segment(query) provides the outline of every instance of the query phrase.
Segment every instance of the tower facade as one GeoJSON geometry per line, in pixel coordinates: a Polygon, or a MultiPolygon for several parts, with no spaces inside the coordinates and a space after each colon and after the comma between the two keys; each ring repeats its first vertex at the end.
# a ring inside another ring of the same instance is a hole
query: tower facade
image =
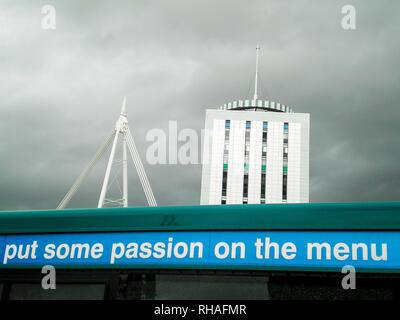
{"type": "Polygon", "coordinates": [[[236,101],[222,106],[218,109],[208,109],[206,112],[201,191],[201,204],[249,204],[272,203],[309,203],[309,136],[310,118],[308,113],[294,113],[292,109],[279,103],[257,99],[256,92],[253,100],[236,101]]]}

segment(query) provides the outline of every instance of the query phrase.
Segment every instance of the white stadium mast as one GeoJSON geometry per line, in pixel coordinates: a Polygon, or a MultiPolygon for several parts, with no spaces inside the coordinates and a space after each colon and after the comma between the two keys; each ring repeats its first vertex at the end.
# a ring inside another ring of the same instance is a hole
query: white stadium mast
{"type": "Polygon", "coordinates": [[[127,146],[129,151],[137,172],[149,206],[157,206],[157,204],[143,166],[128,125],[126,110],[126,97],[124,97],[120,115],[117,121],[114,129],[103,145],[98,151],[90,162],[88,166],[77,179],[71,188],[57,207],[57,209],[64,209],[68,203],[80,186],[85,178],[98,160],[112,142],[112,146],[103,183],[97,207],[100,208],[107,204],[116,204],[124,207],[128,207],[128,194],[127,171],[127,146]],[[122,199],[116,200],[111,200],[106,198],[107,191],[109,186],[109,181],[111,169],[114,161],[118,139],[121,133],[123,139],[122,144],[122,150],[123,182],[122,199]]]}

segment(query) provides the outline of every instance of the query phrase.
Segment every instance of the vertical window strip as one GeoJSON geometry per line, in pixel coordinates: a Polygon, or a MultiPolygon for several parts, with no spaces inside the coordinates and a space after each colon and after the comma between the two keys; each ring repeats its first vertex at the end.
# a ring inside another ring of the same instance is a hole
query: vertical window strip
{"type": "Polygon", "coordinates": [[[223,165],[223,172],[222,187],[221,204],[226,204],[227,183],[228,169],[228,165],[229,145],[230,125],[230,120],[226,120],[225,123],[225,135],[224,144],[223,165]]]}
{"type": "Polygon", "coordinates": [[[250,142],[250,137],[251,123],[250,121],[246,121],[245,136],[245,140],[244,165],[244,169],[243,190],[243,204],[247,204],[248,202],[248,188],[249,168],[249,162],[250,142]]]}
{"type": "Polygon", "coordinates": [[[285,203],[287,200],[287,182],[288,162],[288,135],[289,125],[288,123],[284,123],[283,142],[283,175],[282,194],[282,199],[285,203]]]}
{"type": "Polygon", "coordinates": [[[268,126],[268,122],[263,122],[262,146],[262,153],[261,174],[261,192],[260,203],[265,204],[266,190],[266,168],[267,162],[266,164],[267,150],[267,146],[268,126]]]}

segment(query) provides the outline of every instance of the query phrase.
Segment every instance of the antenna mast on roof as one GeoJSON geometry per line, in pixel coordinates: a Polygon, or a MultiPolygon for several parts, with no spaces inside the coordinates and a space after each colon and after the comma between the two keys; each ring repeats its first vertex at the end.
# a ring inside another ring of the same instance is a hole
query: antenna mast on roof
{"type": "Polygon", "coordinates": [[[257,92],[258,86],[258,60],[260,47],[257,43],[256,50],[256,64],[255,81],[255,87],[254,96],[254,100],[257,100],[258,98],[257,92]]]}

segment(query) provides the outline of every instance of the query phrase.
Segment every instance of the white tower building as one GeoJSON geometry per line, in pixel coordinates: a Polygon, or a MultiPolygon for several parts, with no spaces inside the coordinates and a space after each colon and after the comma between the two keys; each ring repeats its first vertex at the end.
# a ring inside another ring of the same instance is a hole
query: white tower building
{"type": "Polygon", "coordinates": [[[258,56],[259,46],[257,49],[254,100],[239,100],[221,106],[218,110],[210,109],[206,110],[205,130],[206,134],[204,139],[201,195],[201,204],[244,204],[277,203],[309,203],[309,136],[310,118],[308,113],[294,113],[292,109],[285,105],[267,100],[259,100],[257,94],[258,70],[258,56]]]}

